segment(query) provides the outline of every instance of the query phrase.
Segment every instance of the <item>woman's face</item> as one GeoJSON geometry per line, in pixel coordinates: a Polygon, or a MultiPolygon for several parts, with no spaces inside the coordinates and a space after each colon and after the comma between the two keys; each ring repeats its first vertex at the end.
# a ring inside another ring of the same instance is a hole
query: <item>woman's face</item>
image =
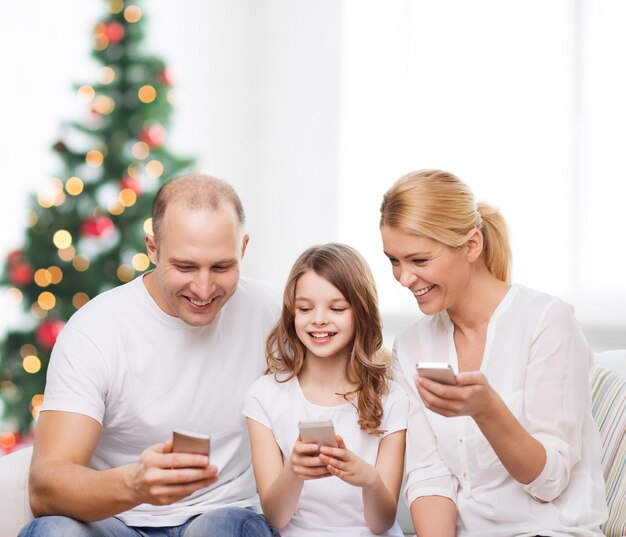
{"type": "Polygon", "coordinates": [[[421,311],[425,314],[430,315],[455,307],[463,298],[465,289],[470,277],[470,264],[465,247],[453,248],[429,238],[409,233],[383,225],[381,229],[384,253],[390,259],[394,278],[413,293],[421,311]]]}

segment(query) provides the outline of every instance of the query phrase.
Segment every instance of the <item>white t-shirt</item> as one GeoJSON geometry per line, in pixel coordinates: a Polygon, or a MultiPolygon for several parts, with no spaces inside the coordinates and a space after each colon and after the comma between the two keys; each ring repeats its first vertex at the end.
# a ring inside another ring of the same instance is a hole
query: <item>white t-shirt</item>
{"type": "Polygon", "coordinates": [[[265,340],[280,312],[280,296],[269,284],[242,278],[235,292],[210,325],[199,327],[190,326],[178,318],[167,315],[156,304],[144,286],[141,276],[133,281],[99,295],[74,314],[62,331],[52,352],[42,410],[69,411],[89,416],[101,424],[101,434],[89,466],[96,469],[105,469],[137,462],[142,451],[151,445],[171,438],[173,428],[179,428],[211,435],[211,463],[219,468],[219,482],[171,505],[159,506],[144,504],[118,515],[127,525],[157,527],[177,525],[200,513],[226,505],[259,507],[253,474],[246,423],[241,414],[245,394],[249,386],[263,373],[265,340]]]}
{"type": "MultiPolygon", "coordinates": [[[[330,407],[316,405],[307,400],[296,377],[284,383],[277,382],[273,374],[258,379],[251,387],[246,397],[243,411],[244,415],[271,429],[283,455],[283,462],[289,458],[298,435],[298,422],[302,420],[324,419],[332,420],[336,433],[344,439],[347,448],[371,465],[375,465],[380,442],[383,437],[394,432],[406,429],[408,402],[406,396],[397,384],[389,381],[389,393],[383,400],[383,417],[380,428],[386,431],[383,436],[371,435],[359,429],[357,409],[349,402],[330,407]]],[[[321,533],[338,536],[373,536],[365,522],[361,488],[350,485],[335,476],[305,481],[301,493],[296,511],[287,526],[279,531],[282,537],[315,537],[321,533]]],[[[402,536],[402,532],[396,523],[384,536],[402,536]]]]}
{"type": "Polygon", "coordinates": [[[445,418],[424,408],[413,381],[416,361],[447,361],[458,373],[458,362],[453,337],[454,326],[445,312],[421,319],[397,338],[394,347],[395,378],[408,392],[411,405],[407,438],[407,500],[409,504],[419,496],[438,495],[451,498],[458,507],[458,537],[561,536],[601,536],[600,526],[607,514],[601,466],[601,449],[598,431],[590,413],[588,375],[592,355],[570,308],[559,299],[515,284],[495,310],[488,326],[481,371],[525,429],[545,446],[547,459],[544,469],[532,483],[524,485],[513,479],[503,466],[484,436],[470,417],[445,418]]]}

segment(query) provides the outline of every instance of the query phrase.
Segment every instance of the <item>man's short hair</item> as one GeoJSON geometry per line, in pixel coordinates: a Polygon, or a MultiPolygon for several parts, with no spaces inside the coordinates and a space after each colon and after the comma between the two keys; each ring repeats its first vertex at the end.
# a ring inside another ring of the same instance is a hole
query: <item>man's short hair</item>
{"type": "Polygon", "coordinates": [[[198,174],[191,174],[173,178],[161,186],[154,199],[152,207],[152,225],[155,242],[158,242],[160,228],[167,206],[173,202],[182,202],[190,209],[208,209],[217,210],[223,202],[230,203],[235,210],[239,222],[242,228],[245,224],[245,214],[241,200],[231,185],[224,181],[208,175],[198,174]]]}

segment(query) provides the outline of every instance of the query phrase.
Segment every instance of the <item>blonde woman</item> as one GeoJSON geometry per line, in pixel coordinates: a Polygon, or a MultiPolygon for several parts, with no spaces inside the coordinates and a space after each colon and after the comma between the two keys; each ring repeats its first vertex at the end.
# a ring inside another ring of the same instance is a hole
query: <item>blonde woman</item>
{"type": "Polygon", "coordinates": [[[405,492],[416,531],[420,537],[559,536],[601,536],[600,526],[606,517],[599,437],[589,410],[588,372],[592,355],[570,308],[559,299],[510,282],[511,255],[504,220],[494,208],[476,203],[470,189],[454,175],[437,169],[413,172],[397,181],[383,197],[380,225],[384,250],[397,281],[411,292],[424,316],[397,338],[394,347],[395,377],[406,389],[411,405],[407,438],[407,484],[405,492]],[[450,364],[455,374],[453,386],[416,375],[416,363],[426,361],[450,364]]]}

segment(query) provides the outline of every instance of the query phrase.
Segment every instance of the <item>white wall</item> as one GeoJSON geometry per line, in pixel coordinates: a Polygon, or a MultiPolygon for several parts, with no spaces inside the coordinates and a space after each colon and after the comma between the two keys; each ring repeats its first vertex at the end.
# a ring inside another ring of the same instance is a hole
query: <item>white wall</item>
{"type": "MultiPolygon", "coordinates": [[[[616,184],[626,184],[624,168],[613,164],[625,137],[613,123],[626,123],[622,79],[602,59],[623,49],[625,37],[612,24],[620,18],[618,0],[603,1],[613,18],[587,0],[546,2],[538,0],[444,0],[437,2],[406,0],[152,0],[141,3],[149,16],[146,50],[164,57],[173,72],[177,101],[168,143],[176,152],[198,157],[198,170],[230,180],[240,193],[247,208],[251,243],[243,272],[281,285],[297,254],[311,244],[341,239],[362,250],[374,268],[390,333],[409,322],[415,311],[413,301],[393,282],[380,249],[376,215],[382,193],[400,175],[415,168],[444,167],[466,179],[480,197],[501,207],[513,230],[516,280],[565,297],[576,304],[579,318],[590,325],[600,318],[603,325],[589,332],[597,346],[626,346],[625,292],[594,291],[580,284],[603,271],[615,281],[619,255],[620,195],[606,196],[614,172],[616,184]],[[577,161],[577,147],[594,148],[586,162],[577,161]],[[616,133],[612,144],[596,143],[609,127],[616,133]],[[582,39],[595,44],[576,65],[582,39]],[[585,103],[590,115],[582,118],[571,112],[585,103]],[[572,142],[582,121],[588,134],[572,142]],[[571,180],[587,185],[572,194],[571,180]],[[580,30],[581,4],[588,26],[580,30]],[[598,229],[608,232],[598,241],[598,229]],[[591,180],[604,179],[600,188],[591,180]],[[584,233],[584,241],[571,242],[584,233]]],[[[38,191],[60,168],[49,148],[59,138],[63,121],[81,119],[82,105],[75,99],[72,84],[94,80],[97,66],[90,58],[91,27],[105,8],[105,1],[7,2],[0,20],[0,64],[5,71],[0,89],[0,157],[4,195],[0,202],[0,258],[21,242],[29,193],[38,191]]],[[[0,307],[0,331],[7,320],[5,307],[0,307]]]]}

